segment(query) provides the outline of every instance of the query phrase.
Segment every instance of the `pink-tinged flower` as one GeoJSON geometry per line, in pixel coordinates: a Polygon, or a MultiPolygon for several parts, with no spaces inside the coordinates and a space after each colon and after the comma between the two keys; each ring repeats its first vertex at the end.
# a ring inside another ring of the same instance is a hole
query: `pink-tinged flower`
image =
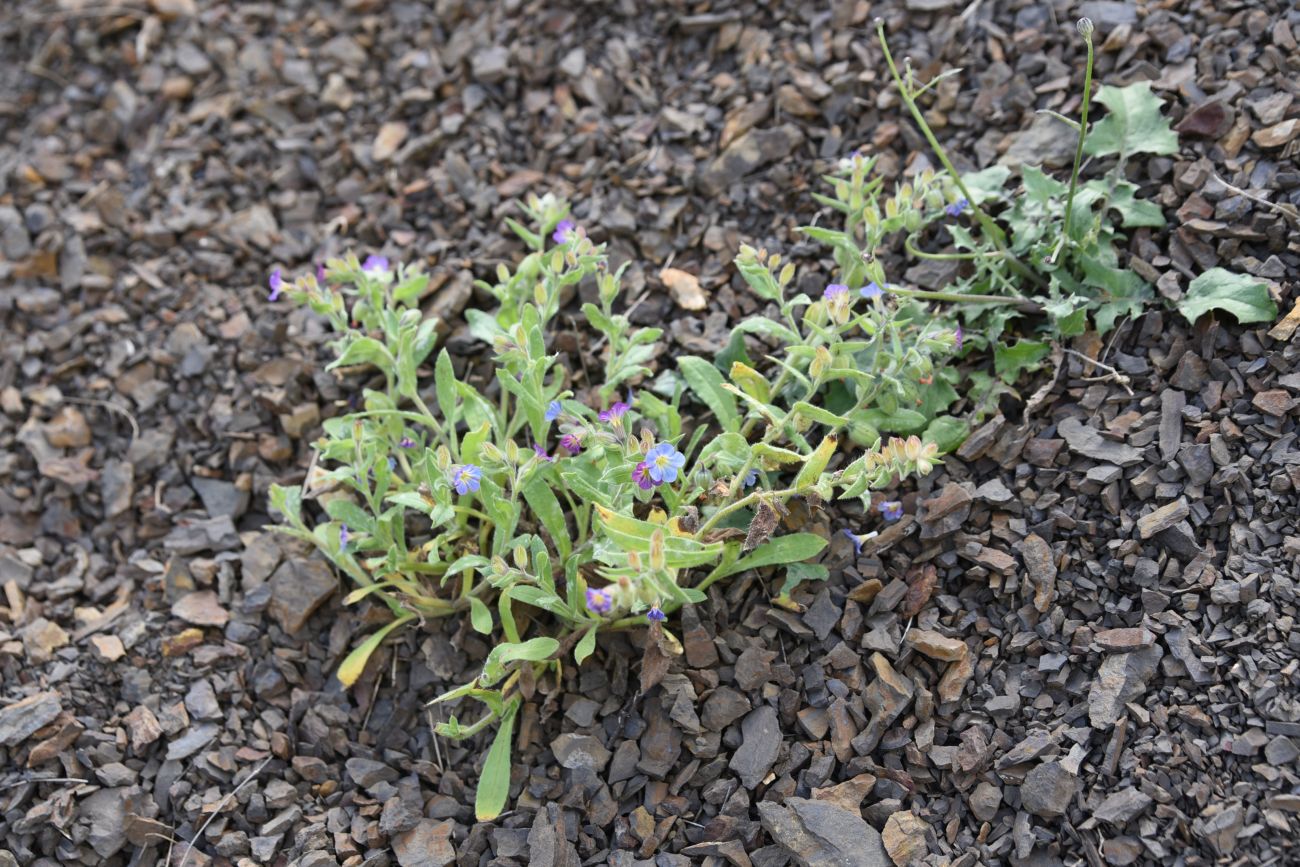
{"type": "Polygon", "coordinates": [[[573,454],[578,454],[582,449],[581,437],[579,433],[570,433],[563,436],[560,440],[559,446],[573,454]]]}
{"type": "Polygon", "coordinates": [[[648,621],[655,622],[661,622],[667,619],[667,615],[663,610],[657,606],[654,606],[647,612],[646,617],[648,621]]]}
{"type": "Polygon", "coordinates": [[[277,268],[270,273],[268,283],[271,290],[267,300],[270,302],[277,302],[281,295],[283,290],[283,282],[281,269],[277,268]]]}
{"type": "Polygon", "coordinates": [[[957,325],[954,331],[955,349],[957,350],[961,350],[964,340],[964,333],[961,326],[957,325]]]}
{"type": "Polygon", "coordinates": [[[553,456],[549,455],[545,448],[539,443],[534,443],[533,448],[535,455],[542,460],[548,462],[554,462],[555,458],[553,456]]]}
{"type": "Polygon", "coordinates": [[[884,291],[881,286],[873,281],[862,287],[859,291],[860,296],[867,299],[876,298],[882,296],[884,291]]]}
{"type": "Polygon", "coordinates": [[[561,244],[567,242],[571,234],[576,228],[576,223],[572,220],[566,218],[560,221],[556,226],[552,236],[554,241],[561,244]]]}
{"type": "Polygon", "coordinates": [[[612,592],[605,588],[587,588],[586,593],[586,606],[589,611],[602,616],[607,614],[612,610],[614,601],[612,592]]]}
{"type": "Polygon", "coordinates": [[[630,409],[629,404],[621,401],[617,401],[609,408],[598,413],[599,420],[605,423],[619,422],[624,414],[630,409]]]}
{"type": "Polygon", "coordinates": [[[386,257],[377,255],[372,255],[367,257],[362,266],[362,271],[369,276],[377,276],[389,271],[389,261],[386,257]]]}
{"type": "Polygon", "coordinates": [[[655,485],[654,480],[650,477],[649,466],[644,460],[636,465],[632,472],[632,478],[641,490],[651,490],[655,485]]]}
{"type": "Polygon", "coordinates": [[[849,290],[847,285],[841,284],[830,284],[824,289],[823,294],[824,299],[832,301],[839,297],[847,296],[849,290]]]}
{"type": "Polygon", "coordinates": [[[414,448],[417,444],[413,439],[408,436],[404,436],[399,442],[399,447],[406,449],[414,448]]]}
{"type": "Polygon", "coordinates": [[[903,506],[901,501],[882,501],[877,507],[883,518],[887,521],[891,522],[899,520],[903,514],[903,506]]]}

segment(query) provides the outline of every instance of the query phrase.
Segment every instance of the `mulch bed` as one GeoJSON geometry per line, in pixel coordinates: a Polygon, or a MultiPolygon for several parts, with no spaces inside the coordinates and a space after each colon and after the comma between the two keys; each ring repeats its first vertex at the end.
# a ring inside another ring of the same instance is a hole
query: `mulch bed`
{"type": "MultiPolygon", "coordinates": [[[[824,559],[832,578],[797,593],[802,612],[771,606],[776,575],[742,574],[671,624],[686,653],[643,681],[643,630],[604,636],[592,661],[534,689],[520,717],[511,813],[476,824],[472,793],[486,744],[435,740],[429,698],[475,674],[488,647],[461,623],[431,623],[389,647],[352,691],[331,676],[367,615],[341,605],[336,578],[322,562],[266,531],[268,485],[303,478],[322,419],[344,412],[359,383],[321,373],[323,326],[304,312],[266,303],[265,274],[357,248],[428,263],[448,346],[463,369],[484,357],[456,316],[476,301],[471,281],[519,251],[499,227],[513,197],[551,189],[574,198],[581,223],[632,265],[634,320],[667,325],[663,356],[714,353],[734,322],[758,309],[728,264],[741,241],[789,251],[819,290],[814,248],[791,231],[817,216],[810,193],[827,162],[865,145],[890,175],[927,165],[924,147],[889,91],[870,23],[877,14],[923,74],[964,67],[936,89],[938,131],[971,168],[1026,154],[1063,166],[1074,141],[1037,109],[1076,111],[1082,64],[1071,21],[1085,13],[1098,24],[1100,81],[1151,80],[1180,131],[1181,154],[1128,169],[1171,218],[1170,230],[1135,234],[1130,265],[1172,299],[1198,271],[1219,264],[1272,281],[1284,313],[1296,303],[1300,228],[1300,14],[1287,2],[884,3],[492,4],[479,2],[222,4],[205,0],[12,2],[0,14],[0,724],[0,865],[475,865],[1300,864],[1300,444],[1300,342],[1291,323],[1252,329],[1152,312],[1076,349],[1108,367],[1068,353],[985,424],[935,474],[900,491],[908,514],[859,557],[837,532],[863,516],[797,508],[792,520],[835,539],[824,559]],[[679,311],[657,275],[666,264],[697,274],[711,301],[705,312],[679,311]]],[[[556,339],[580,390],[593,360],[577,326],[556,339]]],[[[906,279],[926,287],[944,282],[944,270],[917,266],[906,279]]]]}

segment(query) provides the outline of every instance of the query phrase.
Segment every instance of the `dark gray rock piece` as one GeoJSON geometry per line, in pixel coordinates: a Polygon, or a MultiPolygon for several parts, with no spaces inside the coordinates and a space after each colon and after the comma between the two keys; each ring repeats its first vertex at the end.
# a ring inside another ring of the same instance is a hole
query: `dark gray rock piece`
{"type": "Polygon", "coordinates": [[[701,190],[708,195],[717,195],[722,193],[732,184],[765,165],[784,158],[794,151],[804,140],[804,135],[800,128],[793,124],[785,124],[774,128],[749,131],[734,141],[699,174],[698,181],[701,190]]]}
{"type": "Polygon", "coordinates": [[[1051,761],[1039,765],[1029,771],[1025,778],[1020,790],[1022,806],[1029,812],[1042,818],[1053,818],[1063,816],[1074,797],[1078,784],[1078,777],[1069,771],[1059,762],[1051,761]]]}
{"type": "Polygon", "coordinates": [[[1137,448],[1105,438],[1100,432],[1074,417],[1068,417],[1059,423],[1058,430],[1071,451],[1089,458],[1123,467],[1137,464],[1143,460],[1143,452],[1137,448]]]}
{"type": "Polygon", "coordinates": [[[753,789],[765,778],[775,762],[781,746],[781,732],[776,710],[769,705],[760,705],[748,714],[741,725],[743,744],[733,755],[728,767],[736,773],[746,788],[753,789]]]}
{"type": "Polygon", "coordinates": [[[859,816],[829,802],[788,797],[782,805],[767,801],[759,802],[758,809],[763,827],[774,840],[787,850],[800,867],[892,867],[892,862],[885,850],[879,832],[859,816]]]}
{"type": "Polygon", "coordinates": [[[63,711],[60,696],[55,691],[45,691],[28,697],[0,709],[0,744],[7,746],[17,746],[37,731],[52,722],[63,711]]]}
{"type": "Polygon", "coordinates": [[[1111,824],[1120,830],[1130,821],[1143,812],[1153,803],[1153,799],[1135,788],[1128,787],[1108,796],[1093,813],[1094,818],[1111,824]]]}
{"type": "Polygon", "coordinates": [[[1164,652],[1158,644],[1133,652],[1111,654],[1106,658],[1089,690],[1088,703],[1089,720],[1094,728],[1105,729],[1113,726],[1123,712],[1125,704],[1142,695],[1164,652]]]}

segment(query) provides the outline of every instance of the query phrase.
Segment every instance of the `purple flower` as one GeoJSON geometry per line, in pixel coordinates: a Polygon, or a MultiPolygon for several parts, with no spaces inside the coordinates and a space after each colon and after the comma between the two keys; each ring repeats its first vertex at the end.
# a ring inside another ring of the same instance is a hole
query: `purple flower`
{"type": "Polygon", "coordinates": [[[349,531],[346,524],[341,524],[339,531],[339,545],[341,550],[346,548],[349,538],[349,531]]]}
{"type": "Polygon", "coordinates": [[[590,612],[600,615],[607,615],[612,609],[614,600],[611,592],[605,588],[587,588],[586,593],[586,607],[590,612]]]}
{"type": "Polygon", "coordinates": [[[903,504],[899,501],[882,501],[877,507],[885,520],[891,522],[899,520],[903,514],[903,504]]]}
{"type": "Polygon", "coordinates": [[[649,465],[644,461],[640,461],[632,471],[632,478],[641,490],[651,490],[655,485],[655,481],[649,476],[649,465]]]}
{"type": "Polygon", "coordinates": [[[649,610],[646,615],[647,620],[653,622],[661,622],[666,620],[667,615],[656,605],[649,610]]]}
{"type": "Polygon", "coordinates": [[[752,469],[747,475],[744,481],[744,487],[751,487],[756,484],[759,478],[759,471],[756,469],[752,469]]]}
{"type": "Polygon", "coordinates": [[[874,531],[864,534],[857,534],[846,528],[839,531],[845,536],[850,539],[855,548],[855,552],[860,555],[862,552],[865,542],[879,535],[874,531]]]}
{"type": "Polygon", "coordinates": [[[830,284],[823,290],[823,298],[827,300],[833,300],[839,297],[848,295],[849,290],[846,284],[830,284]]]}
{"type": "Polygon", "coordinates": [[[946,206],[944,209],[948,216],[954,218],[960,215],[969,205],[968,201],[964,196],[957,201],[946,206]]]}
{"type": "Polygon", "coordinates": [[[559,400],[552,400],[549,404],[545,413],[545,421],[552,422],[562,414],[563,408],[559,400]]]}
{"type": "Polygon", "coordinates": [[[390,472],[395,471],[397,464],[396,458],[392,456],[387,457],[387,465],[390,472]]]}
{"type": "Polygon", "coordinates": [[[270,273],[268,282],[271,290],[267,300],[270,302],[277,302],[283,292],[283,282],[281,269],[277,268],[270,273]]]}
{"type": "Polygon", "coordinates": [[[609,408],[600,412],[598,416],[600,420],[605,423],[618,422],[621,418],[630,408],[629,404],[621,401],[617,401],[609,408]]]}
{"type": "Polygon", "coordinates": [[[452,470],[451,483],[458,494],[463,495],[480,490],[481,469],[474,464],[453,466],[452,470]]]}
{"type": "Polygon", "coordinates": [[[646,455],[647,473],[655,483],[671,483],[677,480],[680,469],[684,466],[686,459],[671,443],[662,443],[652,448],[646,455]]]}
{"type": "Polygon", "coordinates": [[[408,436],[404,436],[399,442],[399,448],[408,449],[416,447],[417,443],[413,439],[408,436]]]}
{"type": "Polygon", "coordinates": [[[318,263],[316,269],[316,278],[318,286],[324,286],[326,282],[326,270],[324,264],[318,263]]]}
{"type": "Polygon", "coordinates": [[[964,332],[960,325],[957,325],[954,332],[955,346],[955,350],[961,350],[964,340],[964,332]]]}
{"type": "Polygon", "coordinates": [[[362,266],[362,271],[369,276],[376,276],[388,272],[390,263],[386,257],[377,255],[372,255],[367,257],[362,266]]]}
{"type": "Polygon", "coordinates": [[[883,288],[873,281],[864,286],[859,290],[861,297],[868,299],[880,297],[883,293],[883,288]]]}
{"type": "Polygon", "coordinates": [[[578,454],[582,449],[581,436],[577,433],[570,433],[563,436],[560,441],[560,446],[568,451],[572,454],[578,454]]]}
{"type": "Polygon", "coordinates": [[[546,449],[539,443],[533,443],[533,449],[537,457],[547,462],[554,462],[555,458],[547,453],[546,449]]]}
{"type": "Polygon", "coordinates": [[[576,228],[576,223],[572,220],[566,218],[560,221],[556,226],[552,236],[553,240],[557,243],[564,243],[568,241],[570,235],[576,228]]]}

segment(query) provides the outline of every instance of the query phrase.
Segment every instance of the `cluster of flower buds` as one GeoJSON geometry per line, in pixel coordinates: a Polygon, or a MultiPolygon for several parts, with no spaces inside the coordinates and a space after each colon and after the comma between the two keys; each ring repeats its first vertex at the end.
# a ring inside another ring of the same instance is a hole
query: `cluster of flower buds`
{"type": "Polygon", "coordinates": [[[893,475],[904,476],[914,472],[923,476],[929,474],[939,461],[938,456],[939,448],[937,444],[922,441],[918,436],[912,435],[905,439],[893,436],[879,451],[867,453],[865,457],[865,471],[870,478],[871,487],[884,487],[893,475]]]}

